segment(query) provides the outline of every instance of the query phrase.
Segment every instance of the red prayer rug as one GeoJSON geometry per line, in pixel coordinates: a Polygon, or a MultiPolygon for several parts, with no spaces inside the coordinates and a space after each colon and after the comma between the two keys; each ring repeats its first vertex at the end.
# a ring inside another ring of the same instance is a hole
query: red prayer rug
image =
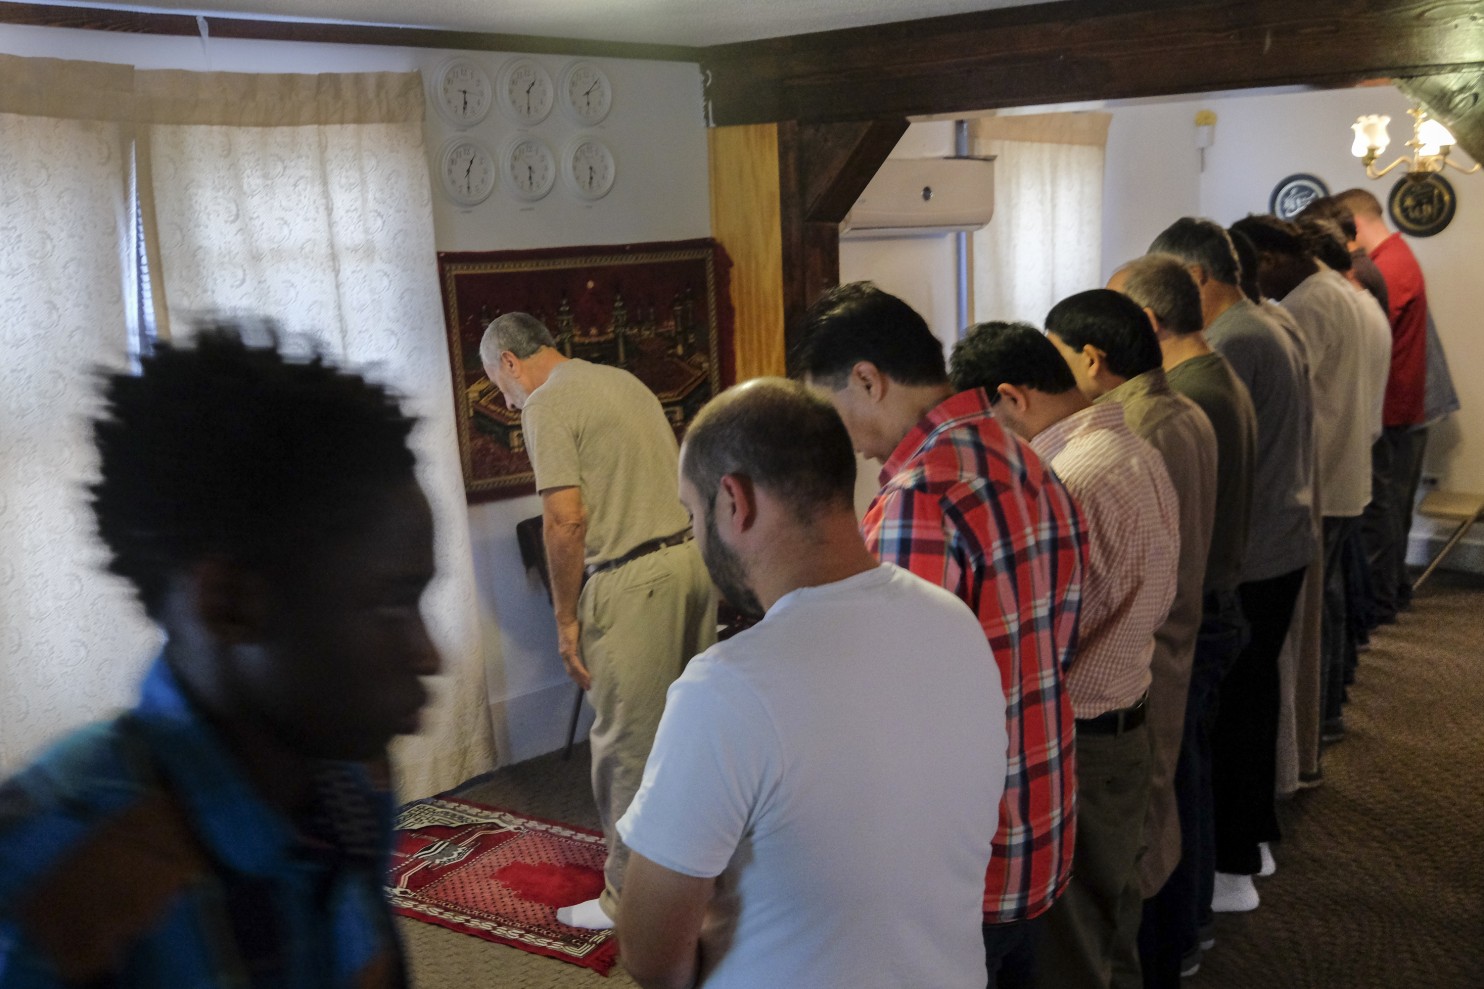
{"type": "Polygon", "coordinates": [[[407,806],[399,815],[387,892],[396,913],[470,935],[587,967],[607,976],[617,958],[618,944],[613,931],[580,930],[557,922],[556,908],[598,897],[604,886],[605,842],[599,833],[559,823],[525,817],[491,806],[441,796],[407,806]]]}

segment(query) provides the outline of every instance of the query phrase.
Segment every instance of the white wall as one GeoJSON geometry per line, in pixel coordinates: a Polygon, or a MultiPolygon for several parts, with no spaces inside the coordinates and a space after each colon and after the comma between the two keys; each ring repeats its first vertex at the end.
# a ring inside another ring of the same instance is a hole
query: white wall
{"type": "MultiPolygon", "coordinates": [[[[1200,177],[1201,214],[1227,225],[1250,212],[1267,212],[1273,186],[1290,174],[1303,171],[1320,177],[1334,193],[1353,186],[1365,187],[1384,203],[1400,175],[1399,171],[1379,180],[1367,179],[1359,162],[1349,154],[1352,121],[1362,113],[1388,113],[1392,118],[1392,146],[1384,163],[1406,150],[1402,145],[1410,136],[1409,100],[1391,86],[1250,97],[1237,96],[1186,103],[1186,125],[1170,135],[1172,145],[1191,131],[1196,107],[1212,108],[1218,115],[1214,146],[1207,151],[1207,169],[1200,177]]],[[[1443,489],[1484,493],[1484,382],[1468,372],[1484,359],[1484,341],[1474,329],[1480,298],[1478,259],[1484,252],[1484,175],[1449,174],[1459,202],[1455,218],[1446,230],[1430,238],[1407,238],[1427,278],[1429,299],[1463,408],[1431,431],[1425,471],[1443,489]]],[[[1484,564],[1484,532],[1466,542],[1451,563],[1479,568],[1484,564]]],[[[1412,559],[1425,559],[1436,525],[1421,519],[1414,529],[1412,559]]]]}
{"type": "MultiPolygon", "coordinates": [[[[596,61],[610,77],[614,92],[613,109],[597,130],[615,153],[617,179],[610,195],[595,203],[581,203],[558,187],[536,204],[520,202],[499,192],[475,208],[461,210],[443,198],[433,174],[435,239],[440,251],[496,250],[686,239],[710,235],[708,177],[699,70],[695,64],[601,59],[596,61]]],[[[522,571],[515,538],[515,522],[540,513],[539,499],[529,497],[470,506],[470,519],[496,745],[501,762],[520,761],[561,745],[575,692],[561,669],[549,604],[537,580],[522,571]]],[[[0,53],[133,64],[140,68],[259,72],[421,71],[428,81],[451,52],[426,49],[157,37],[0,24],[0,53]]],[[[565,142],[580,130],[556,110],[533,130],[559,155],[565,142]]],[[[494,150],[515,129],[495,108],[472,132],[494,150]]],[[[444,141],[454,132],[429,105],[426,127],[430,166],[444,141]]],[[[493,79],[510,54],[461,52],[484,65],[493,79]]],[[[572,58],[536,55],[556,80],[572,58]]]]}

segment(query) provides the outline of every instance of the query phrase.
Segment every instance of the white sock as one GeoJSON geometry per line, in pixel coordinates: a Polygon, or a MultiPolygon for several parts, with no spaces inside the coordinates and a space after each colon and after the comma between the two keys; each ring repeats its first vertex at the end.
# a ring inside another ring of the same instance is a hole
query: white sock
{"type": "Polygon", "coordinates": [[[599,899],[594,899],[558,909],[556,916],[558,921],[570,927],[592,930],[606,930],[614,928],[614,921],[603,909],[599,899]]]}
{"type": "Polygon", "coordinates": [[[1263,841],[1259,846],[1261,865],[1260,871],[1256,874],[1260,877],[1265,877],[1273,875],[1276,871],[1276,863],[1271,851],[1269,843],[1263,841]]]}

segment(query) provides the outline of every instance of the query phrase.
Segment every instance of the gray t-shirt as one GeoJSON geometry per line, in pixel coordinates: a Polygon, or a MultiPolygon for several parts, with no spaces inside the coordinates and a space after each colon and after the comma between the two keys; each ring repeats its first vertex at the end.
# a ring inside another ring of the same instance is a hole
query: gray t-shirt
{"type": "Polygon", "coordinates": [[[1184,361],[1165,373],[1171,388],[1195,402],[1206,414],[1217,436],[1217,484],[1215,520],[1203,587],[1209,590],[1232,590],[1242,581],[1253,495],[1253,464],[1257,440],[1255,415],[1247,390],[1222,355],[1214,352],[1184,361]]]}
{"type": "Polygon", "coordinates": [[[559,364],[528,399],[521,414],[525,442],[533,467],[538,491],[571,486],[579,487],[587,514],[585,563],[589,565],[616,559],[645,542],[675,534],[689,527],[688,515],[677,499],[678,446],[673,429],[654,393],[635,376],[621,369],[574,359],[559,364]]]}
{"type": "Polygon", "coordinates": [[[1307,370],[1302,354],[1280,326],[1275,325],[1263,308],[1244,298],[1226,310],[1205,329],[1207,340],[1226,360],[1247,389],[1257,418],[1257,441],[1250,529],[1243,582],[1271,579],[1307,565],[1311,556],[1311,540],[1312,409],[1307,370]]]}

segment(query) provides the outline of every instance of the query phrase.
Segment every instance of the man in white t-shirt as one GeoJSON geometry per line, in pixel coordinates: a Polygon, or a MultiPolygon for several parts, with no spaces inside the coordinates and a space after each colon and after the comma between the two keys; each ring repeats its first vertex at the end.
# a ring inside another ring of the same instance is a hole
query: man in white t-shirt
{"type": "Polygon", "coordinates": [[[706,407],[691,426],[681,453],[680,492],[712,579],[736,608],[762,618],[757,625],[697,656],[672,686],[639,792],[617,827],[631,854],[618,926],[625,966],[645,987],[983,987],[982,896],[1006,768],[1003,694],[988,644],[973,613],[951,593],[873,557],[862,542],[853,508],[855,461],[845,428],[829,403],[795,382],[760,378],[729,390],[706,407]]]}

